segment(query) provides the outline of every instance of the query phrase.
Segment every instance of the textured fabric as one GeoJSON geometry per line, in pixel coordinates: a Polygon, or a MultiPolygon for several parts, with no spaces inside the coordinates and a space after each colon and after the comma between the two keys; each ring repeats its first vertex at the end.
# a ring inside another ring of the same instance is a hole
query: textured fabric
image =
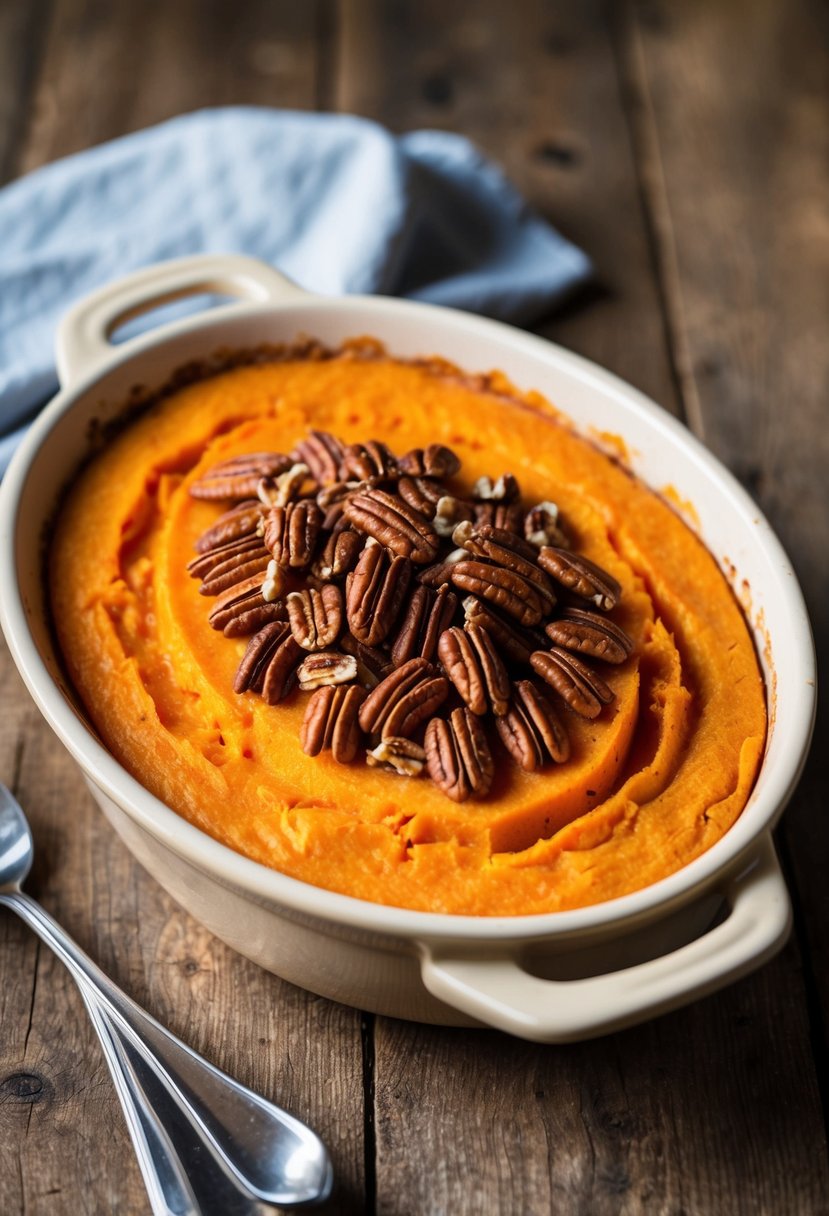
{"type": "Polygon", "coordinates": [[[530,211],[498,170],[461,136],[426,130],[395,137],[376,124],[353,117],[241,108],[196,112],[51,164],[0,190],[0,471],[6,463],[30,416],[57,387],[53,358],[55,324],[72,302],[109,280],[159,260],[205,251],[246,253],[269,261],[312,291],[335,294],[351,292],[396,295],[462,308],[521,324],[539,318],[591,272],[587,257],[530,211]]]}

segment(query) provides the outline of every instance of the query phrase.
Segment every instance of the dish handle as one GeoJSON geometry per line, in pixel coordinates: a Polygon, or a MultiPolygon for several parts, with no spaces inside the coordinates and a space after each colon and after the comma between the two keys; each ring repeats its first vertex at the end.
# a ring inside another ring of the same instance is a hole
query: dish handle
{"type": "Polygon", "coordinates": [[[744,975],[768,960],[785,942],[791,926],[791,906],[771,836],[763,837],[753,863],[731,880],[723,893],[728,910],[724,920],[695,940],[667,954],[628,968],[589,978],[565,981],[540,979],[526,972],[514,953],[497,958],[464,956],[450,945],[424,943],[421,964],[423,983],[433,996],[481,1022],[520,1037],[540,1042],[561,1043],[578,1041],[620,1029],[703,996],[744,975]]]}
{"type": "MultiPolygon", "coordinates": [[[[235,297],[234,301],[221,307],[223,311],[239,307],[238,300],[262,303],[279,303],[306,297],[308,293],[268,264],[242,255],[200,254],[163,262],[143,268],[89,294],[73,306],[60,323],[56,338],[56,360],[61,387],[66,387],[101,364],[113,354],[112,334],[124,323],[148,311],[189,296],[208,293],[235,297]]],[[[168,332],[182,321],[159,325],[153,333],[168,332]]],[[[127,347],[126,343],[118,347],[121,352],[127,347]]]]}

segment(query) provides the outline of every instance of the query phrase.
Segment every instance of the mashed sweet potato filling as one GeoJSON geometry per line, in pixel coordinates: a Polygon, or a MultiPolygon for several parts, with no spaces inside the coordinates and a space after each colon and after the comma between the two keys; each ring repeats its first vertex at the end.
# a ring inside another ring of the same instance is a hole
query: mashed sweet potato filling
{"type": "Polygon", "coordinates": [[[480,915],[523,915],[593,904],[645,886],[683,866],[718,840],[744,808],[761,759],[766,723],[764,690],[750,635],[728,585],[710,555],[671,509],[593,446],[574,435],[540,397],[519,398],[498,376],[468,381],[442,363],[403,364],[359,345],[331,359],[292,358],[230,370],[176,391],[131,424],[83,471],[59,516],[49,567],[53,611],[69,672],[110,750],[151,791],[196,825],[239,852],[308,883],[381,903],[425,910],[480,915]],[[223,507],[189,497],[188,486],[209,466],[234,454],[269,449],[287,451],[313,427],[330,430],[347,441],[380,438],[398,453],[436,441],[452,447],[464,462],[458,485],[468,489],[481,474],[510,471],[519,479],[525,501],[555,500],[577,548],[616,577],[624,590],[615,618],[637,643],[634,656],[619,668],[601,667],[617,698],[592,722],[562,710],[573,746],[570,762],[531,774],[514,767],[496,741],[496,779],[487,802],[452,803],[428,781],[303,753],[298,740],[304,705],[296,696],[274,707],[231,686],[246,641],[228,639],[207,624],[209,605],[185,570],[196,540],[223,507]]]}

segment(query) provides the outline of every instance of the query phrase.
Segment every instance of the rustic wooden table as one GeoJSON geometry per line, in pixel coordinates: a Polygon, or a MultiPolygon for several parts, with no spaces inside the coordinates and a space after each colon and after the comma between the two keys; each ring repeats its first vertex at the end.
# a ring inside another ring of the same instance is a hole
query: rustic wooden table
{"type": "MultiPolygon", "coordinates": [[[[9,179],[54,158],[189,109],[230,103],[355,111],[401,130],[423,126],[459,129],[500,160],[534,205],[596,260],[598,283],[540,331],[618,372],[683,419],[735,472],[764,507],[796,563],[821,641],[827,641],[829,518],[826,507],[829,266],[829,23],[819,0],[653,0],[607,7],[594,2],[295,0],[0,0],[0,178],[9,179]]],[[[317,1127],[332,1150],[339,1185],[329,1211],[403,1216],[508,1213],[813,1213],[829,1211],[825,1130],[829,996],[829,834],[826,748],[820,744],[777,837],[795,905],[795,932],[785,951],[755,975],[681,1012],[586,1045],[542,1048],[489,1032],[463,1033],[391,1021],[329,1003],[283,983],[231,952],[179,909],[135,863],[94,807],[73,764],[43,724],[5,654],[0,669],[0,777],[14,788],[31,816],[40,853],[30,888],[123,987],[199,1050],[317,1127]]],[[[0,1212],[144,1214],[147,1203],[114,1092],[81,1001],[64,969],[15,918],[0,916],[0,1212]]]]}

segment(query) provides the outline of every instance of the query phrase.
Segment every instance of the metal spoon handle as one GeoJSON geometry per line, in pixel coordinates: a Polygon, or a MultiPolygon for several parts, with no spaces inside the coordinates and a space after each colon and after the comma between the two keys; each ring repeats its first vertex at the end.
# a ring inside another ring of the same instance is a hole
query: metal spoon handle
{"type": "Polygon", "coordinates": [[[302,1123],[220,1071],[170,1033],[120,990],[41,907],[22,891],[1,893],[0,901],[15,910],[64,961],[82,991],[114,1077],[142,1168],[157,1161],[159,1165],[147,1186],[153,1199],[153,1188],[164,1205],[153,1211],[198,1213],[191,1182],[171,1139],[171,1128],[186,1119],[190,1144],[195,1136],[200,1147],[199,1170],[211,1163],[246,1199],[284,1206],[320,1201],[330,1192],[333,1171],[321,1140],[302,1123]]]}

